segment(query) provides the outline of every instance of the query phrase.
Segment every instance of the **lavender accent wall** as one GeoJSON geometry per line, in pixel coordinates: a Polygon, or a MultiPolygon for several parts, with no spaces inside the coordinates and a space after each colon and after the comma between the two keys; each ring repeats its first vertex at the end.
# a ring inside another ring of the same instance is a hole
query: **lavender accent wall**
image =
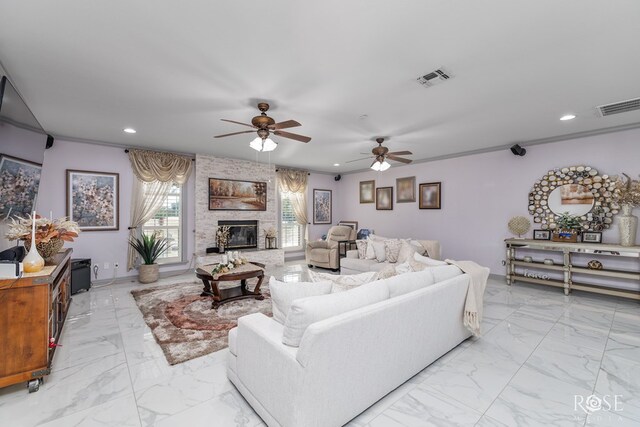
{"type": "MultiPolygon", "coordinates": [[[[528,193],[536,180],[552,168],[584,164],[594,167],[604,174],[615,175],[624,172],[636,178],[640,170],[640,129],[624,131],[528,147],[526,157],[516,157],[507,149],[499,151],[437,161],[401,166],[395,165],[386,172],[366,172],[343,175],[337,200],[334,194],[334,217],[358,221],[361,228],[373,228],[377,234],[393,237],[410,237],[439,240],[442,244],[443,256],[460,260],[469,259],[491,268],[492,273],[504,275],[504,268],[500,263],[505,258],[503,239],[513,237],[507,229],[507,220],[516,215],[524,215],[532,220],[532,228],[537,228],[528,212],[528,193]],[[442,181],[442,210],[418,210],[418,203],[396,203],[396,178],[415,176],[418,183],[442,181]],[[377,187],[394,186],[394,207],[392,211],[376,211],[374,204],[359,204],[359,181],[375,179],[377,187]]],[[[617,220],[613,227],[604,233],[603,240],[608,243],[618,243],[617,220]]]]}
{"type": "MultiPolygon", "coordinates": [[[[74,249],[73,258],[91,258],[93,263],[99,265],[99,281],[113,278],[113,263],[119,262],[117,277],[137,276],[137,270],[126,271],[128,231],[130,216],[131,195],[134,177],[128,158],[123,148],[75,142],[56,140],[54,146],[45,152],[45,165],[42,176],[37,208],[40,214],[47,215],[53,210],[54,217],[66,216],[66,170],[71,169],[119,173],[120,183],[120,229],[116,231],[92,231],[82,232],[75,242],[64,244],[74,249]],[[103,268],[106,261],[111,265],[107,271],[103,268]]],[[[193,231],[195,227],[195,215],[193,198],[194,192],[194,172],[185,186],[185,220],[187,221],[186,234],[187,261],[193,253],[195,245],[193,231]]],[[[161,267],[161,272],[184,269],[186,264],[161,267]]]]}

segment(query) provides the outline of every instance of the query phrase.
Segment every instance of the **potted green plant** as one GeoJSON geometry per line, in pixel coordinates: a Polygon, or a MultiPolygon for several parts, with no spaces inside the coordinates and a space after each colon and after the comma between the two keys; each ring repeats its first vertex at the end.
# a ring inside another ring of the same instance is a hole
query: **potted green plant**
{"type": "Polygon", "coordinates": [[[169,249],[169,241],[165,238],[161,238],[155,233],[151,234],[144,234],[139,238],[130,238],[129,243],[132,247],[139,254],[142,259],[143,263],[138,267],[140,283],[152,283],[157,281],[159,277],[159,265],[155,262],[161,255],[169,249]]]}
{"type": "Polygon", "coordinates": [[[577,237],[579,232],[583,227],[579,216],[572,215],[568,212],[564,212],[556,218],[556,223],[557,227],[552,236],[552,241],[561,242],[569,242],[573,243],[577,242],[577,237]]]}

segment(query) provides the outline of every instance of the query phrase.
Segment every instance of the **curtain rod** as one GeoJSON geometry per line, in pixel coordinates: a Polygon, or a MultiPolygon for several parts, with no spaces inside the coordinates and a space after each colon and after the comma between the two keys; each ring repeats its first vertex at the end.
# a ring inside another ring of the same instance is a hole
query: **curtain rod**
{"type": "MultiPolygon", "coordinates": [[[[309,172],[307,172],[307,175],[311,175],[311,173],[309,172]]],[[[277,172],[280,170],[278,169],[274,170],[277,172]]]]}
{"type": "MultiPolygon", "coordinates": [[[[124,149],[125,154],[126,153],[129,153],[129,149],[124,149]]],[[[195,161],[195,158],[191,158],[192,161],[195,161]]]]}

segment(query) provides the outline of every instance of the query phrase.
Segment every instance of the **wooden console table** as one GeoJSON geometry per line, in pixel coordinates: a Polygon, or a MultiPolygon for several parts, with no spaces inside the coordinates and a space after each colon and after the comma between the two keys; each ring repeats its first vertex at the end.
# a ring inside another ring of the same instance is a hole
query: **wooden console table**
{"type": "Polygon", "coordinates": [[[519,239],[506,239],[506,280],[508,285],[512,285],[514,281],[520,281],[564,288],[565,296],[573,289],[640,300],[640,246],[626,247],[618,245],[582,243],[566,243],[541,240],[519,239]],[[633,271],[606,268],[602,269],[591,269],[587,266],[573,265],[572,257],[578,254],[588,254],[595,259],[630,258],[637,260],[635,265],[637,269],[633,271]],[[573,274],[581,274],[587,276],[604,278],[623,279],[636,284],[638,288],[634,290],[621,289],[599,284],[574,282],[573,274]],[[562,254],[563,263],[546,264],[542,261],[526,261],[518,254],[518,250],[528,250],[542,252],[545,257],[555,254],[562,254]],[[542,278],[540,274],[524,274],[516,272],[516,267],[554,271],[562,274],[563,280],[547,278],[542,278]]]}
{"type": "Polygon", "coordinates": [[[55,264],[47,265],[39,273],[25,273],[19,280],[9,279],[0,279],[0,388],[24,381],[28,382],[29,392],[37,391],[44,376],[48,376],[56,347],[49,348],[50,337],[57,343],[63,328],[70,302],[70,264],[72,249],[67,249],[55,255],[55,264]]]}

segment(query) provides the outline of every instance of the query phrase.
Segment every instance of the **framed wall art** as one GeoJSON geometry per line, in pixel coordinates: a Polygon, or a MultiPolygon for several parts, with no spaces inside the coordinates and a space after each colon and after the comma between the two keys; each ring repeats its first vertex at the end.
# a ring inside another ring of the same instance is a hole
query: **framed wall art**
{"type": "Polygon", "coordinates": [[[397,199],[396,202],[399,203],[415,202],[415,177],[406,177],[402,178],[396,178],[396,195],[397,199]]]}
{"type": "Polygon", "coordinates": [[[66,215],[77,222],[82,231],[107,231],[119,229],[119,173],[114,173],[76,170],[67,170],[67,202],[66,215]]]}
{"type": "Polygon", "coordinates": [[[582,234],[582,242],[585,243],[602,243],[602,232],[584,231],[582,234]]]}
{"type": "Polygon", "coordinates": [[[313,189],[313,224],[331,224],[332,220],[332,190],[317,189],[313,189]]]}
{"type": "Polygon", "coordinates": [[[267,207],[267,182],[259,182],[238,180],[215,178],[209,178],[209,210],[256,211],[266,211],[267,207]]]}
{"type": "Polygon", "coordinates": [[[380,187],[376,189],[376,210],[393,210],[393,187],[380,187]]]}
{"type": "Polygon", "coordinates": [[[359,184],[359,195],[361,204],[366,203],[375,203],[375,180],[370,180],[368,181],[361,181],[359,184]]]}
{"type": "Polygon", "coordinates": [[[38,191],[41,174],[42,165],[22,159],[2,154],[0,154],[0,217],[5,218],[11,216],[25,217],[33,212],[38,191]]]}
{"type": "Polygon", "coordinates": [[[419,186],[419,209],[441,209],[441,182],[435,182],[431,183],[421,183],[419,186]]]}
{"type": "Polygon", "coordinates": [[[551,231],[549,230],[535,229],[537,230],[533,230],[533,239],[536,240],[550,240],[551,236],[551,231]]]}

